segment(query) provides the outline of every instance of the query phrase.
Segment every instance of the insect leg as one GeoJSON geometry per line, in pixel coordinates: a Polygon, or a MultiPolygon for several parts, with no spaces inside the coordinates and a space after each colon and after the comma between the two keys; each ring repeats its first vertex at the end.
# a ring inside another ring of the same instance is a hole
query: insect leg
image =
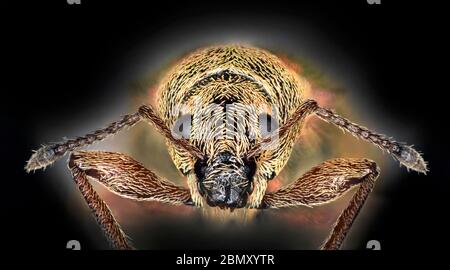
{"type": "Polygon", "coordinates": [[[374,186],[375,181],[379,174],[379,169],[375,162],[365,159],[344,159],[340,158],[327,161],[315,167],[306,173],[296,181],[288,185],[273,193],[266,194],[263,200],[262,207],[267,208],[279,208],[297,206],[303,205],[308,206],[314,206],[330,202],[340,197],[352,188],[358,185],[360,186],[350,201],[346,209],[342,212],[334,226],[332,232],[321,248],[326,250],[335,249],[339,249],[352,224],[374,186]]]}
{"type": "Polygon", "coordinates": [[[112,214],[108,206],[99,196],[87,179],[86,173],[82,170],[73,165],[69,165],[74,180],[79,189],[87,203],[89,207],[93,213],[98,223],[101,227],[105,235],[108,239],[113,247],[113,248],[126,250],[133,249],[132,245],[128,241],[126,236],[112,214]]]}
{"type": "Polygon", "coordinates": [[[132,247],[111,212],[106,203],[97,194],[88,180],[92,179],[102,184],[111,191],[123,197],[143,201],[159,201],[177,205],[190,204],[190,193],[188,189],[178,186],[164,179],[159,178],[156,174],[146,168],[142,165],[131,158],[123,154],[111,152],[89,151],[78,151],[72,153],[70,157],[68,166],[72,173],[74,179],[82,194],[104,232],[114,248],[119,249],[131,249],[132,247]]]}

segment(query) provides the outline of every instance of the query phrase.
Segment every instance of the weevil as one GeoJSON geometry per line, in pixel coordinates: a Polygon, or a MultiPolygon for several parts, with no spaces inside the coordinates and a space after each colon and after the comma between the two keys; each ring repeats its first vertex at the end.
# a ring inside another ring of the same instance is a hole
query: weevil
{"type": "Polygon", "coordinates": [[[380,170],[374,161],[362,158],[339,158],[328,160],[312,168],[298,179],[274,192],[267,192],[268,182],[278,175],[289,158],[296,140],[307,117],[315,116],[359,138],[377,146],[409,169],[422,173],[427,173],[427,165],[420,153],[409,146],[350,121],[331,110],[320,106],[316,101],[304,96],[310,86],[307,81],[287,66],[276,56],[262,49],[239,45],[227,45],[202,48],[186,56],[170,70],[160,84],[158,91],[159,113],[150,105],[142,105],[135,113],[126,115],[104,128],[77,138],[43,146],[32,154],[25,167],[27,172],[46,167],[65,155],[69,154],[68,167],[77,186],[113,247],[117,249],[134,249],[107,206],[94,189],[89,181],[97,181],[116,194],[136,201],[157,201],[174,205],[187,205],[201,207],[219,207],[223,209],[249,208],[260,209],[319,205],[333,201],[353,188],[357,188],[348,205],[341,213],[328,237],[320,247],[325,250],[339,249],[350,228],[374,186],[380,170]],[[179,186],[168,180],[162,178],[127,155],[115,152],[85,151],[79,149],[133,126],[142,120],[146,121],[166,138],[168,151],[175,165],[187,180],[187,187],[179,186]]]}

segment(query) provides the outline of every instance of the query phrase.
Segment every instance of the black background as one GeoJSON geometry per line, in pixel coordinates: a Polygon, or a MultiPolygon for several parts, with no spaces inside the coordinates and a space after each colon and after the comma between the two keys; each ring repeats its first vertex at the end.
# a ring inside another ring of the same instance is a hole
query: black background
{"type": "Polygon", "coordinates": [[[252,3],[217,1],[202,4],[190,1],[185,3],[132,4],[125,1],[82,1],[82,5],[69,5],[64,1],[7,2],[1,4],[2,34],[2,66],[1,107],[2,175],[1,179],[2,229],[2,244],[12,250],[58,250],[65,247],[68,237],[78,239],[90,245],[91,241],[76,224],[71,214],[60,207],[59,198],[51,195],[43,185],[44,173],[26,175],[22,169],[36,143],[29,128],[58,115],[76,115],[77,111],[102,105],[104,93],[98,92],[95,85],[109,78],[109,66],[114,65],[115,55],[138,41],[144,32],[147,37],[168,23],[178,23],[208,14],[226,16],[247,16],[251,24],[252,18],[264,15],[268,20],[273,15],[291,17],[294,22],[298,18],[316,26],[359,61],[369,63],[371,76],[380,83],[378,96],[387,115],[394,115],[396,119],[413,119],[416,125],[427,132],[420,148],[431,167],[429,175],[403,174],[389,197],[389,207],[381,211],[367,233],[384,243],[383,250],[394,252],[406,250],[424,252],[445,250],[448,245],[448,221],[449,173],[445,170],[450,164],[446,128],[447,122],[443,110],[447,104],[446,66],[443,38],[445,34],[443,8],[424,1],[417,3],[406,1],[395,5],[382,0],[382,5],[369,5],[364,1],[340,1],[334,4],[322,2],[295,4],[281,1],[252,3]]]}

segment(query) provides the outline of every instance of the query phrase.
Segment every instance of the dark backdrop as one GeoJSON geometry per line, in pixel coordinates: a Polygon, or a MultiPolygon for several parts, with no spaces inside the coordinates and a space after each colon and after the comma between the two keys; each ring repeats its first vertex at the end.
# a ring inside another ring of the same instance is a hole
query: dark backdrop
{"type": "MultiPolygon", "coordinates": [[[[384,250],[444,250],[448,241],[448,218],[449,174],[446,170],[450,163],[446,127],[448,121],[443,109],[447,106],[447,76],[440,70],[446,70],[444,47],[441,38],[444,34],[442,7],[407,1],[395,5],[382,0],[381,6],[368,5],[364,0],[335,4],[321,2],[294,4],[282,1],[249,3],[218,1],[203,4],[190,1],[186,3],[130,4],[125,1],[82,1],[82,5],[67,5],[65,1],[37,1],[30,3],[19,1],[2,3],[2,72],[1,109],[2,175],[1,179],[2,231],[2,244],[8,248],[54,250],[63,248],[68,239],[78,239],[92,248],[99,246],[92,243],[99,240],[88,237],[76,223],[75,217],[60,205],[61,196],[56,196],[45,187],[45,173],[26,175],[22,168],[32,149],[37,147],[34,131],[40,124],[60,115],[76,116],[77,112],[104,105],[113,93],[95,87],[115,75],[110,73],[118,63],[117,56],[145,36],[148,41],[162,27],[179,24],[205,16],[233,19],[236,15],[249,25],[256,18],[276,21],[277,16],[290,18],[293,24],[306,21],[334,41],[336,46],[364,65],[378,88],[376,95],[386,115],[392,115],[398,121],[413,121],[422,133],[420,149],[430,164],[431,171],[426,177],[415,173],[403,174],[391,192],[385,207],[381,210],[367,232],[369,238],[381,240],[384,250]]],[[[219,20],[211,23],[224,24],[228,22],[219,20]]]]}

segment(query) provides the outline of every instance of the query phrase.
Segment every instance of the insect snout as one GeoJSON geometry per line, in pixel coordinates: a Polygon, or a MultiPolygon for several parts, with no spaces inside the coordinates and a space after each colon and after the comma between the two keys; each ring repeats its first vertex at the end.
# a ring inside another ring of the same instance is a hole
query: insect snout
{"type": "Polygon", "coordinates": [[[196,165],[196,172],[198,179],[199,190],[202,195],[210,206],[217,206],[223,208],[231,208],[231,209],[244,207],[247,202],[248,196],[252,191],[253,186],[252,183],[253,177],[255,170],[255,162],[250,162],[244,159],[237,158],[232,153],[225,151],[218,154],[213,158],[206,161],[199,161],[196,165]]]}

